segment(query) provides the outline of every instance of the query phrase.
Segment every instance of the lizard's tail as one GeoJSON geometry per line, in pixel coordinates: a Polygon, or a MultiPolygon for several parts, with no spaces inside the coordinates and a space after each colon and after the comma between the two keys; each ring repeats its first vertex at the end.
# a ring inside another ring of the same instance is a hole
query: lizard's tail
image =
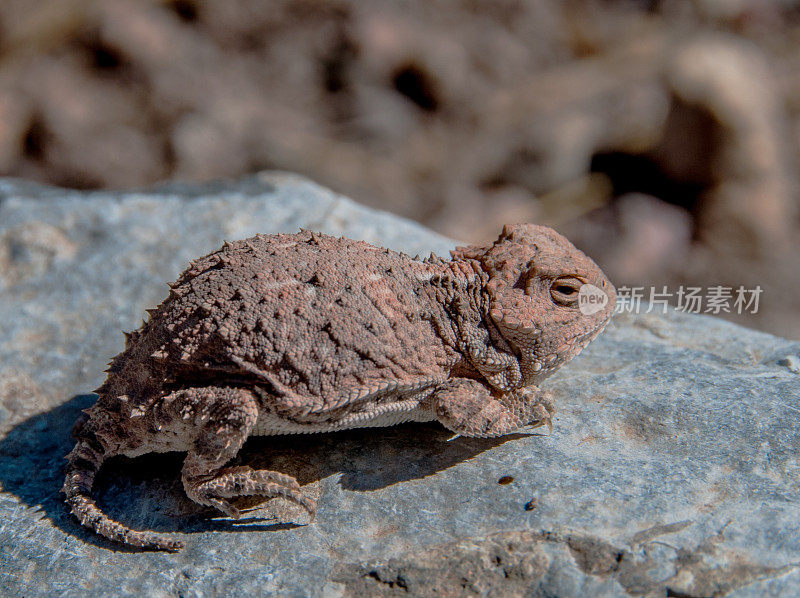
{"type": "Polygon", "coordinates": [[[144,549],[174,551],[183,549],[183,543],[156,533],[133,530],[110,518],[102,512],[91,497],[91,492],[95,477],[106,457],[105,452],[100,448],[100,444],[91,433],[86,434],[81,432],[76,446],[66,457],[68,462],[66,478],[62,491],[66,496],[66,501],[72,512],[84,526],[113,541],[144,549]]]}

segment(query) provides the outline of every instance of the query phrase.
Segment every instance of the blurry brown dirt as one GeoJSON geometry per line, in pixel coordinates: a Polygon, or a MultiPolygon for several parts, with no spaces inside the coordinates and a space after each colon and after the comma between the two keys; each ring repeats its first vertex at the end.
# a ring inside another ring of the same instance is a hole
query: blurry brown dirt
{"type": "Polygon", "coordinates": [[[460,2],[319,0],[149,0],[49,0],[36,3],[6,0],[0,6],[0,173],[80,189],[141,187],[166,179],[200,181],[274,168],[300,172],[359,201],[415,219],[464,241],[486,241],[506,222],[527,221],[555,225],[596,258],[619,285],[762,285],[759,314],[721,314],[744,324],[800,339],[800,280],[797,206],[800,120],[800,2],[759,0],[464,0],[460,2]]]}

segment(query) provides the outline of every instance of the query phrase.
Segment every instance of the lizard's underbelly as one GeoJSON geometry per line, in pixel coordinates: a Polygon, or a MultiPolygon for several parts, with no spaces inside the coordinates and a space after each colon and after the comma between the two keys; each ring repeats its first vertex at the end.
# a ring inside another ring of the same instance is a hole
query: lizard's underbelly
{"type": "Polygon", "coordinates": [[[348,429],[374,427],[386,427],[408,422],[423,422],[434,421],[437,417],[429,410],[418,406],[409,410],[391,411],[376,414],[360,413],[350,414],[340,419],[326,422],[317,422],[301,423],[284,419],[273,413],[261,413],[252,434],[262,436],[285,434],[302,434],[330,432],[348,429]]]}

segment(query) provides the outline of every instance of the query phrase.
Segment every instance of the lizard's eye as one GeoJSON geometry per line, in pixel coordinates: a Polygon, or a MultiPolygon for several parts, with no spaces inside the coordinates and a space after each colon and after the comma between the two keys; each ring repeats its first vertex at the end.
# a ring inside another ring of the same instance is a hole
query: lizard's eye
{"type": "Polygon", "coordinates": [[[554,281],[550,287],[550,291],[553,301],[561,305],[567,306],[576,303],[580,289],[583,284],[581,280],[571,277],[562,277],[554,281]]]}

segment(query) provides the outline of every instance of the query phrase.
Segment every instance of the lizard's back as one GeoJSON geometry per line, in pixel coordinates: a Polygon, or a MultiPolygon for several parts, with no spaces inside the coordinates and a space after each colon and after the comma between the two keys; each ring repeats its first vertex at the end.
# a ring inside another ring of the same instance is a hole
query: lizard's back
{"type": "MultiPolygon", "coordinates": [[[[436,335],[443,322],[433,322],[440,314],[431,313],[431,304],[421,290],[437,265],[357,241],[306,232],[291,235],[258,236],[231,244],[194,262],[173,286],[169,297],[151,313],[151,319],[134,336],[130,345],[112,364],[112,373],[138,361],[149,362],[166,386],[223,379],[266,385],[279,407],[283,400],[288,408],[296,408],[301,397],[303,410],[317,412],[334,409],[373,389],[444,376],[455,355],[436,335]]],[[[130,380],[133,376],[123,371],[122,379],[130,380]]]]}

